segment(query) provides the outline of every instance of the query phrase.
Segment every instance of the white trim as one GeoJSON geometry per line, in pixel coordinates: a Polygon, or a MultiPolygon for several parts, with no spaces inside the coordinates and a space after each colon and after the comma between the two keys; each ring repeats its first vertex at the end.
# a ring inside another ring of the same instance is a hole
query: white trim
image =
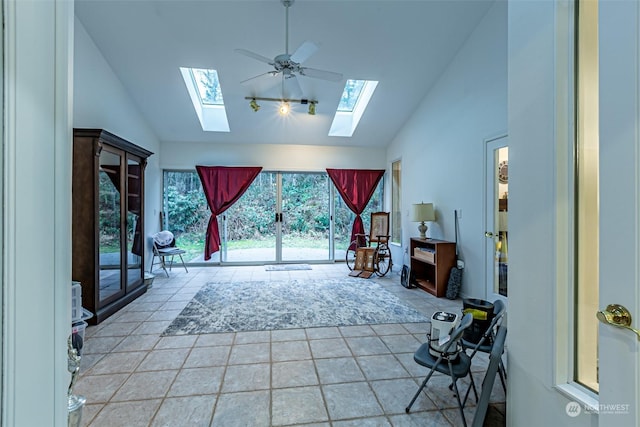
{"type": "Polygon", "coordinates": [[[70,376],[67,370],[67,341],[71,328],[71,139],[71,121],[73,29],[73,2],[69,0],[50,0],[36,2],[4,1],[2,5],[4,13],[3,143],[4,170],[3,179],[3,275],[2,412],[2,425],[36,425],[67,426],[67,391],[70,376]],[[33,241],[38,241],[41,254],[38,259],[39,268],[33,269],[33,241]],[[40,98],[35,103],[27,93],[39,90],[40,98]],[[38,40],[50,40],[42,44],[38,40]]]}
{"type": "Polygon", "coordinates": [[[581,403],[592,403],[593,395],[588,398],[581,392],[582,386],[574,383],[574,333],[575,329],[574,310],[575,275],[573,266],[575,262],[574,245],[575,240],[574,225],[574,181],[575,113],[574,102],[575,66],[574,62],[575,26],[574,18],[575,14],[573,2],[560,2],[557,6],[557,34],[566,34],[566,38],[558,37],[556,47],[556,80],[557,84],[556,97],[556,211],[555,239],[556,261],[556,294],[554,300],[555,325],[554,362],[552,382],[562,394],[581,403]]]}
{"type": "Polygon", "coordinates": [[[16,374],[14,369],[16,356],[14,352],[16,337],[9,328],[10,324],[15,323],[15,312],[11,303],[15,298],[15,286],[10,285],[15,283],[16,270],[15,265],[15,246],[16,242],[15,233],[15,212],[7,207],[15,206],[15,164],[16,98],[15,87],[16,65],[16,4],[12,2],[3,2],[4,23],[3,46],[3,93],[3,120],[4,124],[3,135],[3,225],[3,260],[3,305],[2,378],[2,425],[15,425],[15,400],[16,374]]]}

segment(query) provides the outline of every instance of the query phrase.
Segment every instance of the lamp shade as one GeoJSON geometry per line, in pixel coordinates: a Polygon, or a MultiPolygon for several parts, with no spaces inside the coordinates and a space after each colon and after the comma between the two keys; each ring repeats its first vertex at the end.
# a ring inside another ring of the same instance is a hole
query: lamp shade
{"type": "Polygon", "coordinates": [[[416,222],[435,221],[435,215],[432,203],[421,203],[417,204],[413,204],[412,215],[412,221],[416,222]]]}

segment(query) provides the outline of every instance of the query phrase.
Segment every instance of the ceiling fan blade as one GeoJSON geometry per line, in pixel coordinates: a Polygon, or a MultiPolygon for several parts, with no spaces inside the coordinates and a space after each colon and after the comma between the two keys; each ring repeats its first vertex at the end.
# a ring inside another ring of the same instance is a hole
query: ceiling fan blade
{"type": "Polygon", "coordinates": [[[343,74],[339,73],[311,68],[305,67],[300,67],[299,74],[308,77],[316,78],[331,81],[339,81],[343,79],[343,74]]]}
{"type": "Polygon", "coordinates": [[[300,64],[304,62],[308,59],[318,50],[318,46],[314,43],[310,41],[304,41],[296,50],[291,56],[290,59],[294,62],[300,64]]]}
{"type": "Polygon", "coordinates": [[[283,94],[283,98],[289,98],[287,99],[296,98],[302,98],[303,94],[302,90],[299,84],[299,82],[295,75],[292,74],[288,76],[283,76],[283,80],[282,84],[283,84],[282,90],[283,94]]]}
{"type": "Polygon", "coordinates": [[[251,81],[267,76],[271,76],[271,77],[275,76],[280,73],[276,71],[269,71],[269,72],[258,75],[247,79],[240,82],[240,84],[244,84],[251,81]]]}
{"type": "Polygon", "coordinates": [[[262,62],[264,62],[271,65],[274,65],[274,60],[258,54],[247,50],[245,49],[235,49],[235,52],[244,55],[262,62]]]}

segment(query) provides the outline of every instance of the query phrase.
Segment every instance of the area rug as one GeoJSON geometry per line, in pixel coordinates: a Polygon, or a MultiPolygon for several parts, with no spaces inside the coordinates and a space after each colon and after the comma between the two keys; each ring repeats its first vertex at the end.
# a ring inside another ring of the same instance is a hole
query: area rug
{"type": "Polygon", "coordinates": [[[275,265],[265,265],[265,271],[286,271],[307,270],[312,270],[311,266],[307,264],[279,264],[275,265]]]}
{"type": "Polygon", "coordinates": [[[164,332],[163,335],[184,335],[242,331],[250,331],[374,324],[428,322],[428,318],[419,312],[405,305],[395,296],[373,281],[364,281],[360,279],[345,278],[339,279],[241,282],[229,283],[208,283],[200,290],[164,332]]]}

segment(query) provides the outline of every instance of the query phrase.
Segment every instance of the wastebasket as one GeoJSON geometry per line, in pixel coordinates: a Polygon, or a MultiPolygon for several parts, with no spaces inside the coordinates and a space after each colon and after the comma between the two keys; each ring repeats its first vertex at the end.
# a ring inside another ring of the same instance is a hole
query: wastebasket
{"type": "Polygon", "coordinates": [[[489,326],[494,316],[494,306],[491,302],[479,299],[463,299],[463,314],[471,313],[473,317],[473,323],[463,332],[463,340],[474,343],[478,343],[489,326]]]}
{"type": "Polygon", "coordinates": [[[155,277],[153,274],[145,272],[144,275],[144,284],[146,285],[147,289],[151,289],[152,288],[152,284],[155,277]]]}

